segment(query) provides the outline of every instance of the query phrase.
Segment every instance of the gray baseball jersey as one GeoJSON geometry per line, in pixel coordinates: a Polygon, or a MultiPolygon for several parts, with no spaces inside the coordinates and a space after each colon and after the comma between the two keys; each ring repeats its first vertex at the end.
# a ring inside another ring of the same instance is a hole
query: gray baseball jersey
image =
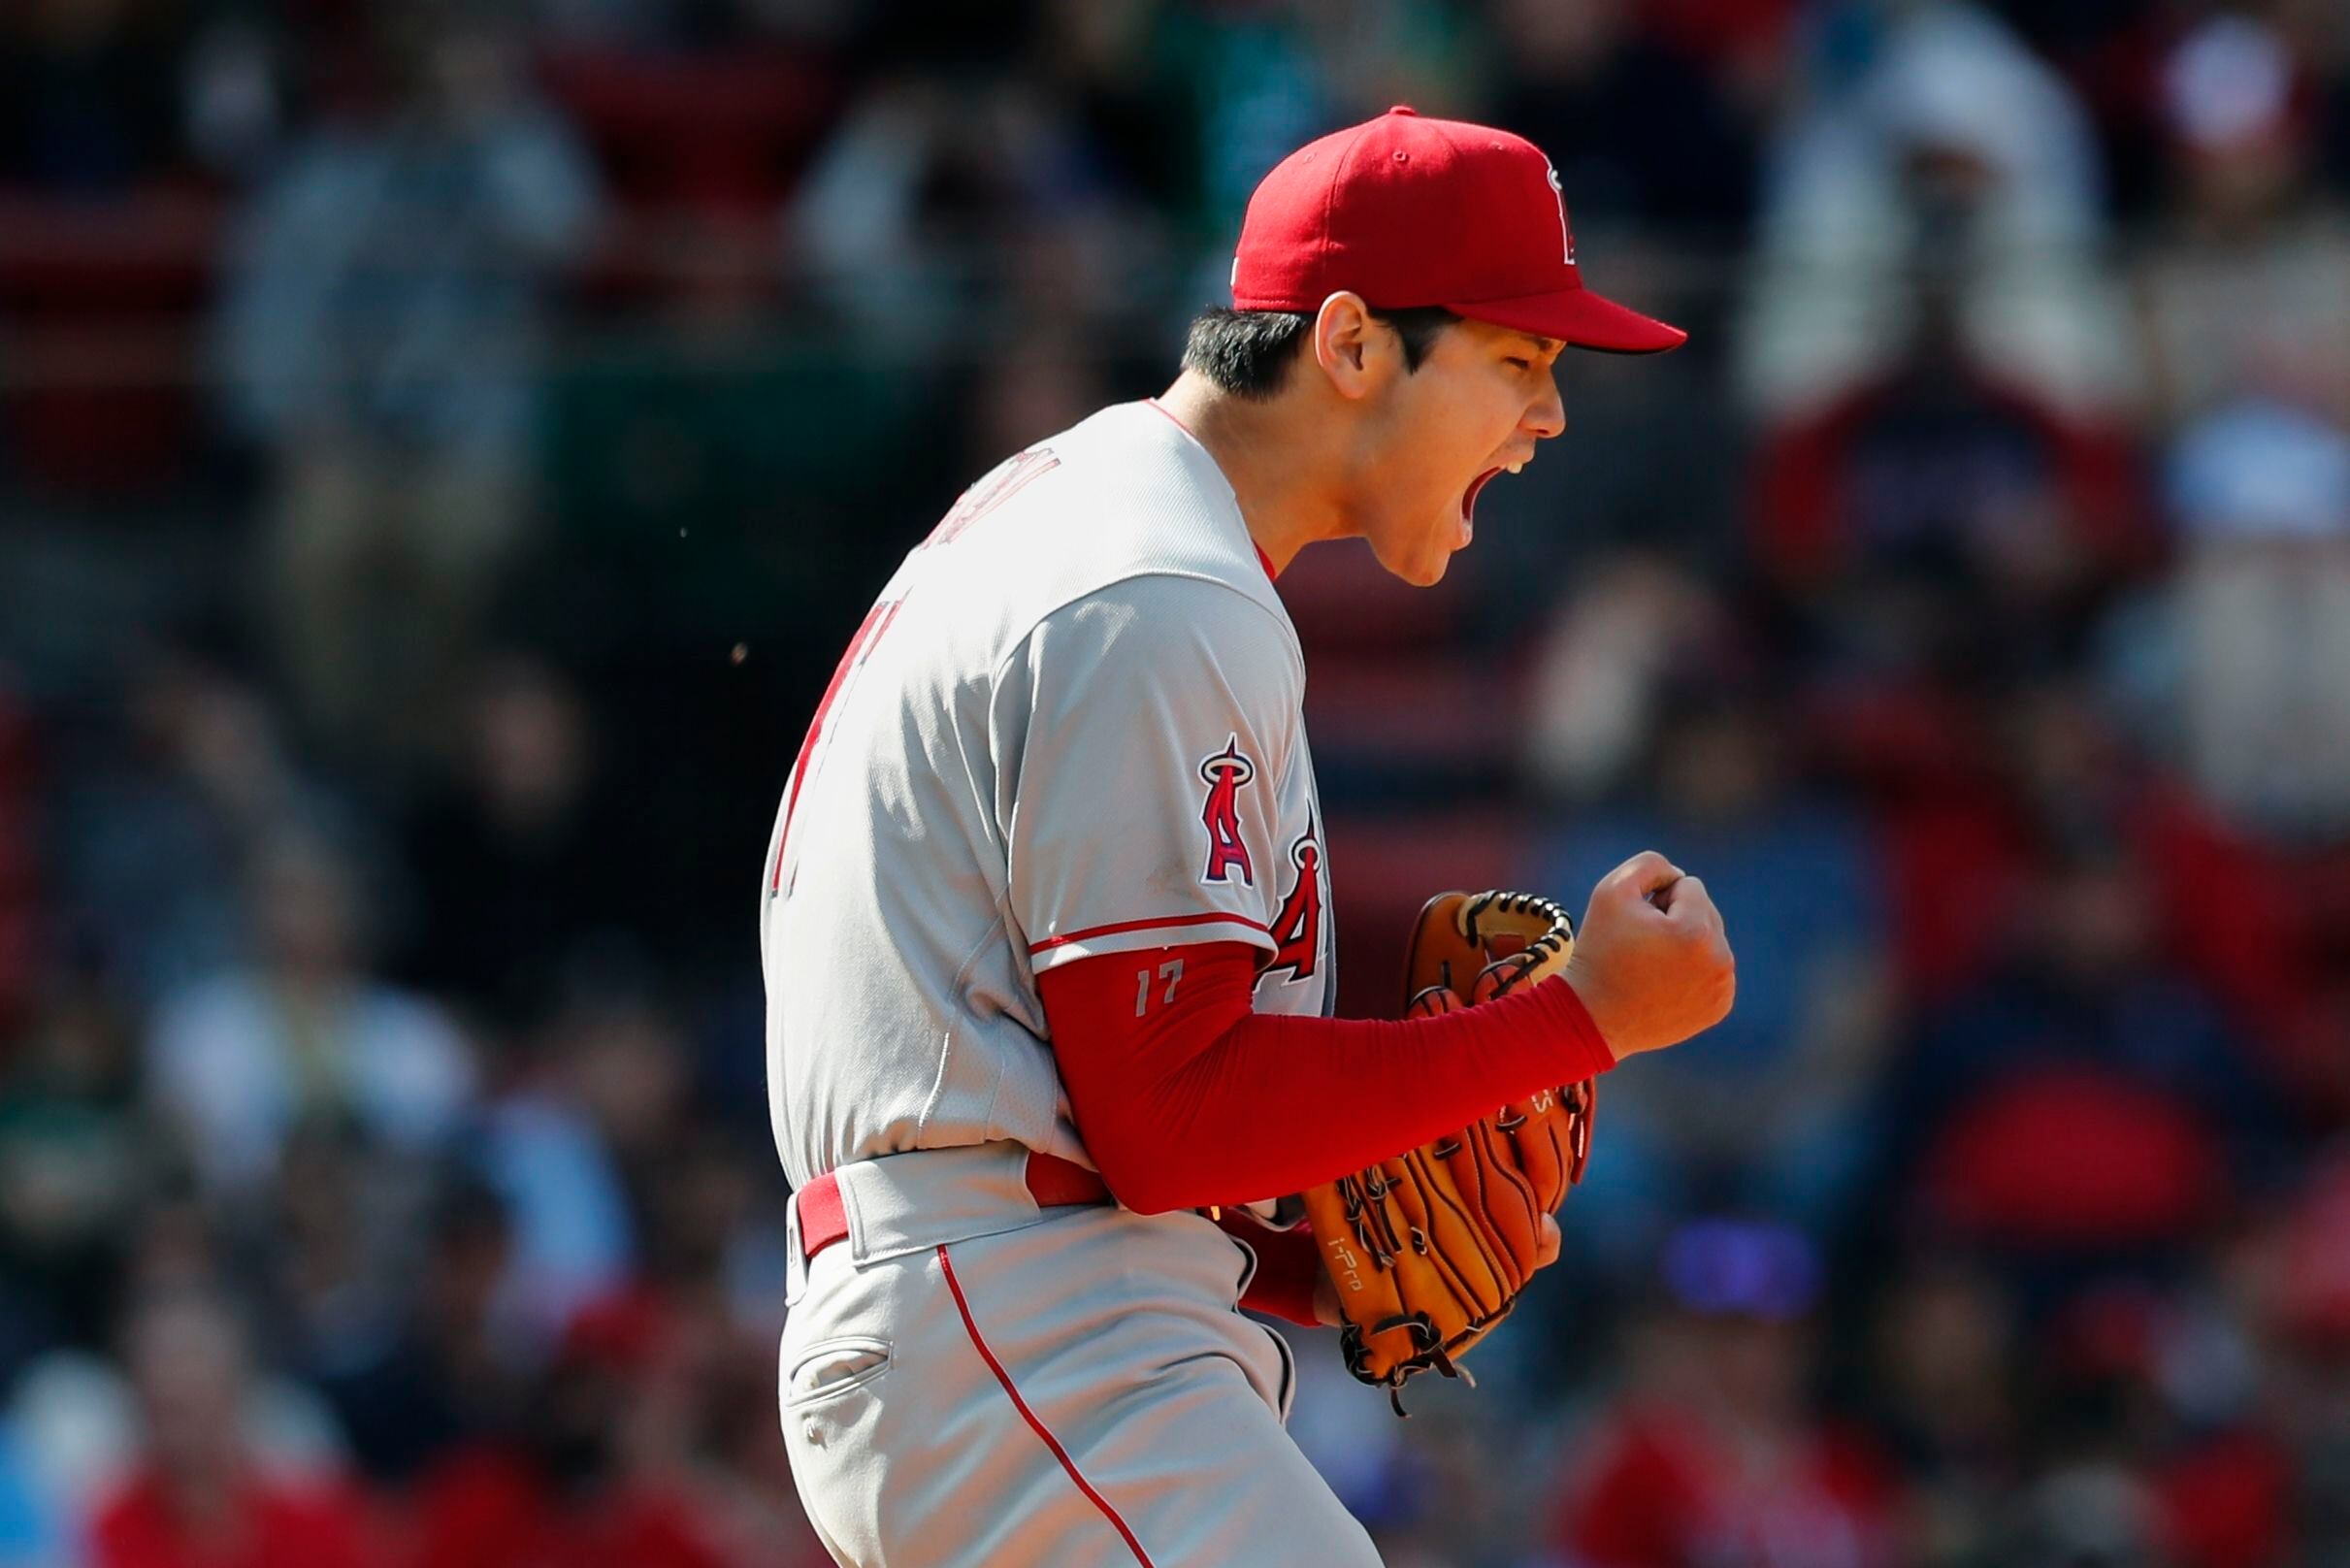
{"type": "Polygon", "coordinates": [[[835,1166],[906,1151],[1009,1140],[1089,1164],[1051,1054],[1036,974],[1074,958],[1194,941],[1245,940],[1264,954],[1254,999],[1258,1012],[1325,1012],[1332,992],[1326,865],[1302,717],[1303,669],[1296,636],[1224,478],[1209,453],[1158,404],[1115,406],[1004,462],[968,491],[884,588],[832,678],[784,791],[767,859],[762,919],[770,1112],[784,1165],[795,1186],[835,1166]]]}

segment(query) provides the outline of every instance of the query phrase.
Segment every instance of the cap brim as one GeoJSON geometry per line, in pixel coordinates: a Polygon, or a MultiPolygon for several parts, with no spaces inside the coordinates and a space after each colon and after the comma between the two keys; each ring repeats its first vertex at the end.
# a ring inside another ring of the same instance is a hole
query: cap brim
{"type": "Polygon", "coordinates": [[[1677,348],[1686,342],[1686,332],[1636,311],[1583,287],[1500,300],[1447,304],[1445,308],[1462,316],[1563,342],[1573,347],[1627,354],[1655,353],[1677,348]]]}

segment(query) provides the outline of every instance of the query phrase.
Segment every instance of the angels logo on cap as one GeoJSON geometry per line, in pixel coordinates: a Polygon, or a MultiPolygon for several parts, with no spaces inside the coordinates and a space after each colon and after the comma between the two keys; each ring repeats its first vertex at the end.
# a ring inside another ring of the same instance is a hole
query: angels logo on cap
{"type": "Polygon", "coordinates": [[[1546,171],[1548,181],[1557,200],[1560,225],[1563,244],[1563,259],[1567,265],[1572,266],[1576,263],[1575,244],[1565,206],[1563,187],[1554,166],[1546,159],[1546,171]]]}
{"type": "Polygon", "coordinates": [[[1440,306],[1459,315],[1589,348],[1629,353],[1660,352],[1685,343],[1686,333],[1592,292],[1583,284],[1560,182],[1550,160],[1524,139],[1495,128],[1420,116],[1400,105],[1380,117],[1322,138],[1293,152],[1264,178],[1250,200],[1231,274],[1234,309],[1313,312],[1332,293],[1350,289],[1377,310],[1440,306]]]}

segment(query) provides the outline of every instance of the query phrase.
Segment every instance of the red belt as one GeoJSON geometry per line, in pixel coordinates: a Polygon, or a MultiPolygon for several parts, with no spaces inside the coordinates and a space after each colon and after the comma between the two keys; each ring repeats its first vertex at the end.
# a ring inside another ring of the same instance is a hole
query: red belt
{"type": "MultiPolygon", "coordinates": [[[[1109,1189],[1096,1171],[1063,1159],[1032,1150],[1027,1160],[1025,1176],[1027,1188],[1040,1207],[1111,1202],[1109,1189]]],[[[848,1220],[835,1174],[828,1171],[796,1191],[803,1257],[809,1259],[849,1235],[848,1220]]]]}

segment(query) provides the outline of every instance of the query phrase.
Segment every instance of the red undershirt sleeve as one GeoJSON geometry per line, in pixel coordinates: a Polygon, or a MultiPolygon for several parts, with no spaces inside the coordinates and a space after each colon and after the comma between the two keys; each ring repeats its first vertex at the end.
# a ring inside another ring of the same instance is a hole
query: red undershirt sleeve
{"type": "Polygon", "coordinates": [[[1435,1017],[1393,1022],[1257,1014],[1251,1009],[1257,950],[1235,940],[1102,955],[1061,964],[1038,978],[1061,1075],[1088,1151],[1120,1202],[1141,1213],[1252,1202],[1299,1191],[1461,1127],[1510,1100],[1604,1072],[1616,1060],[1570,986],[1551,980],[1484,1005],[1435,1017]],[[1170,984],[1160,965],[1182,964],[1170,984]]]}

